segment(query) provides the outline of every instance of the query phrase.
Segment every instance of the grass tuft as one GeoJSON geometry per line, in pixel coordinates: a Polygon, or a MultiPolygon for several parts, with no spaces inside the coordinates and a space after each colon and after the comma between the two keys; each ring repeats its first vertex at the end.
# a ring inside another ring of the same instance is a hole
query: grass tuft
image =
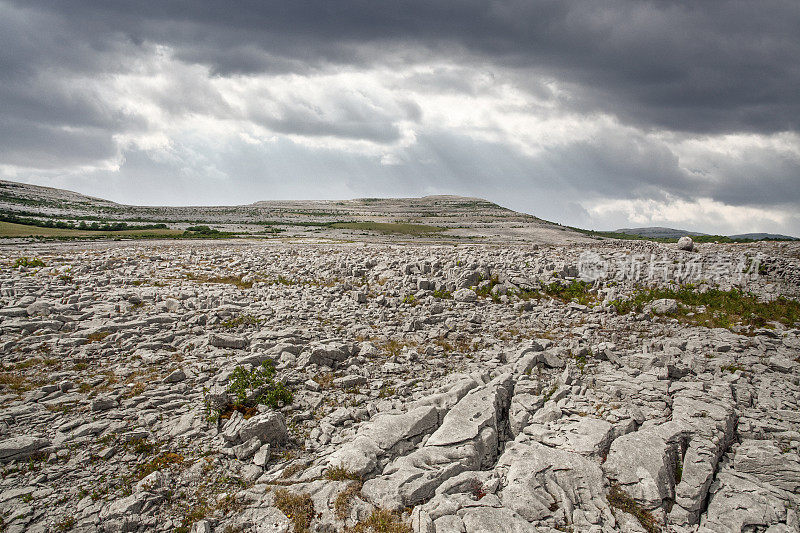
{"type": "Polygon", "coordinates": [[[359,496],[363,484],[359,481],[348,485],[345,489],[338,494],[334,503],[334,510],[337,518],[341,520],[345,520],[350,512],[353,499],[359,496]]]}
{"type": "Polygon", "coordinates": [[[333,481],[358,480],[357,481],[361,479],[359,475],[349,470],[342,466],[338,465],[325,470],[324,478],[333,481]]]}
{"type": "Polygon", "coordinates": [[[310,531],[310,525],[315,515],[315,509],[310,494],[306,493],[300,494],[294,494],[285,489],[280,489],[275,492],[274,502],[275,506],[285,514],[293,523],[295,533],[305,533],[310,531]]]}
{"type": "Polygon", "coordinates": [[[596,301],[596,296],[588,291],[592,288],[592,284],[581,280],[577,280],[566,284],[556,281],[547,285],[543,289],[544,293],[553,298],[567,302],[574,300],[583,305],[588,305],[596,301]]]}
{"type": "Polygon", "coordinates": [[[736,289],[725,291],[713,288],[700,293],[693,285],[686,285],[676,289],[666,288],[651,288],[638,291],[631,298],[616,300],[612,303],[618,313],[641,312],[645,304],[661,298],[674,299],[690,309],[682,308],[674,313],[666,315],[688,324],[717,328],[733,329],[742,326],[751,330],[766,326],[768,322],[778,322],[792,328],[800,321],[800,302],[782,296],[770,302],[761,302],[755,295],[736,289]]]}
{"type": "Polygon", "coordinates": [[[378,533],[412,533],[412,528],[403,520],[401,516],[393,512],[382,509],[375,509],[369,517],[365,520],[348,529],[348,533],[365,533],[369,532],[378,533]]]}
{"type": "Polygon", "coordinates": [[[652,513],[643,508],[631,497],[620,488],[618,484],[612,484],[609,492],[607,496],[607,501],[612,509],[616,509],[634,516],[648,533],[660,533],[661,529],[658,524],[656,519],[652,513]]]}

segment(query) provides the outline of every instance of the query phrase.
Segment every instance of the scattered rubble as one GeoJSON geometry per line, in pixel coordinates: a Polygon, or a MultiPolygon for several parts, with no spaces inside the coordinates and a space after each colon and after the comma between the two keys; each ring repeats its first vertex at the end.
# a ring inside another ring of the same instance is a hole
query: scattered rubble
{"type": "MultiPolygon", "coordinates": [[[[413,531],[417,532],[546,531],[797,532],[800,495],[800,330],[782,320],[710,328],[693,319],[711,311],[659,296],[627,313],[617,303],[638,293],[639,280],[578,281],[578,264],[585,250],[616,260],[648,250],[678,262],[686,254],[671,245],[635,242],[564,246],[516,246],[190,241],[184,242],[50,243],[0,249],[0,387],[0,527],[7,531],[413,531]],[[22,256],[37,257],[42,264],[12,266],[22,256]]],[[[746,288],[767,301],[797,295],[798,247],[764,245],[737,248],[748,253],[764,251],[776,274],[748,279],[746,288]]],[[[739,288],[733,280],[714,287],[724,291],[739,288]]],[[[700,245],[692,255],[703,261],[708,246],[700,245]]]]}

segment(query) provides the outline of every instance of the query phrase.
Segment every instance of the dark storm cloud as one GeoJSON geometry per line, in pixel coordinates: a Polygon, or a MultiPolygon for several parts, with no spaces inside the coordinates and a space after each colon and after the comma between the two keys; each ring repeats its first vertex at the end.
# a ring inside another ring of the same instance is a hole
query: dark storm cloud
{"type": "Polygon", "coordinates": [[[4,119],[0,128],[0,161],[5,164],[41,169],[56,168],[66,165],[90,165],[98,161],[110,158],[117,154],[117,147],[106,131],[95,129],[74,130],[70,131],[29,122],[4,119]]]}
{"type": "Polygon", "coordinates": [[[626,121],[645,126],[692,132],[754,131],[769,132],[800,129],[800,69],[796,68],[800,51],[800,4],[793,0],[679,2],[666,0],[520,0],[491,2],[472,0],[381,2],[353,1],[243,1],[239,2],[150,0],[105,2],[28,0],[12,4],[56,31],[72,36],[67,48],[113,49],[123,43],[165,43],[175,47],[180,58],[207,64],[216,72],[294,71],[334,64],[357,64],[385,60],[390,49],[395,60],[403,60],[402,48],[423,47],[433,54],[442,50],[482,58],[520,70],[522,80],[530,67],[577,86],[582,108],[616,112],[626,121]]]}
{"type": "Polygon", "coordinates": [[[265,125],[274,132],[312,137],[323,137],[327,136],[357,140],[366,140],[378,143],[390,143],[398,140],[402,136],[397,122],[403,120],[418,120],[422,112],[415,103],[409,101],[389,102],[389,109],[385,109],[359,94],[338,94],[334,91],[326,99],[324,107],[296,96],[294,101],[280,102],[278,111],[260,109],[257,101],[248,109],[248,117],[257,123],[265,125]]]}

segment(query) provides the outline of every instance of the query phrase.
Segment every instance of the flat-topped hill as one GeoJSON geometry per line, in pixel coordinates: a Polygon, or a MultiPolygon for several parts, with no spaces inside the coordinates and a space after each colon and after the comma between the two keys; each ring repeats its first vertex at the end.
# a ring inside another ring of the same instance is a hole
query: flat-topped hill
{"type": "MultiPolygon", "coordinates": [[[[372,237],[413,236],[417,238],[452,239],[469,239],[492,242],[525,241],[562,243],[588,240],[579,233],[524,213],[517,212],[480,198],[446,195],[436,195],[417,198],[364,198],[345,200],[265,200],[246,205],[222,206],[142,206],[126,205],[65,190],[0,180],[0,213],[5,223],[42,224],[60,224],[57,229],[67,231],[95,223],[103,227],[124,222],[129,225],[166,224],[168,228],[182,231],[198,224],[207,225],[222,232],[240,235],[262,234],[268,229],[270,234],[281,233],[285,236],[311,236],[368,240],[372,237]]],[[[16,226],[10,234],[18,238],[26,232],[16,226]]],[[[43,234],[39,231],[32,235],[57,236],[50,232],[43,234]]]]}

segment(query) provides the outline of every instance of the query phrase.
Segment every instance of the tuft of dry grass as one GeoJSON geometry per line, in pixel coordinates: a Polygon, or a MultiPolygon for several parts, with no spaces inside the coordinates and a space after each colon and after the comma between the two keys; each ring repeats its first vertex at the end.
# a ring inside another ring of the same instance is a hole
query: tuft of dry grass
{"type": "Polygon", "coordinates": [[[340,481],[353,480],[360,481],[360,477],[357,473],[350,471],[342,466],[338,465],[327,469],[324,475],[325,479],[333,481],[340,481]]]}
{"type": "Polygon", "coordinates": [[[281,479],[287,479],[305,470],[305,466],[301,462],[297,462],[286,467],[283,471],[281,475],[281,479]]]}
{"type": "Polygon", "coordinates": [[[279,489],[275,492],[274,501],[275,506],[285,514],[293,523],[295,533],[306,533],[310,531],[310,525],[315,515],[315,509],[310,494],[306,493],[300,494],[294,494],[285,489],[279,489]]]}
{"type": "Polygon", "coordinates": [[[648,533],[660,533],[661,530],[655,517],[651,512],[641,507],[635,500],[622,490],[618,484],[612,483],[610,490],[607,496],[607,500],[611,509],[617,509],[634,516],[648,533]]]}
{"type": "Polygon", "coordinates": [[[359,481],[350,484],[341,492],[337,496],[334,503],[334,508],[337,519],[345,520],[350,512],[353,499],[360,495],[360,492],[363,484],[359,481]]]}
{"type": "Polygon", "coordinates": [[[364,521],[357,524],[352,528],[345,530],[349,533],[412,533],[412,528],[402,518],[399,514],[383,509],[375,509],[370,516],[364,521]]]}
{"type": "Polygon", "coordinates": [[[99,342],[103,340],[113,332],[107,331],[100,331],[87,335],[87,339],[90,343],[99,342]]]}
{"type": "Polygon", "coordinates": [[[317,382],[322,390],[329,389],[333,387],[333,382],[335,377],[333,373],[329,372],[327,373],[321,373],[313,377],[313,381],[317,382]]]}
{"type": "Polygon", "coordinates": [[[243,281],[243,276],[216,276],[208,277],[191,273],[186,273],[186,280],[195,281],[201,283],[224,284],[228,284],[233,285],[241,289],[250,289],[253,285],[253,281],[243,281]]]}
{"type": "Polygon", "coordinates": [[[135,470],[134,479],[137,481],[142,479],[153,472],[163,469],[171,465],[182,464],[185,456],[171,452],[167,452],[161,454],[149,462],[138,465],[135,470]]]}
{"type": "Polygon", "coordinates": [[[27,383],[24,377],[8,372],[2,372],[0,375],[0,386],[5,387],[18,394],[25,392],[31,389],[31,384],[27,383]]]}

